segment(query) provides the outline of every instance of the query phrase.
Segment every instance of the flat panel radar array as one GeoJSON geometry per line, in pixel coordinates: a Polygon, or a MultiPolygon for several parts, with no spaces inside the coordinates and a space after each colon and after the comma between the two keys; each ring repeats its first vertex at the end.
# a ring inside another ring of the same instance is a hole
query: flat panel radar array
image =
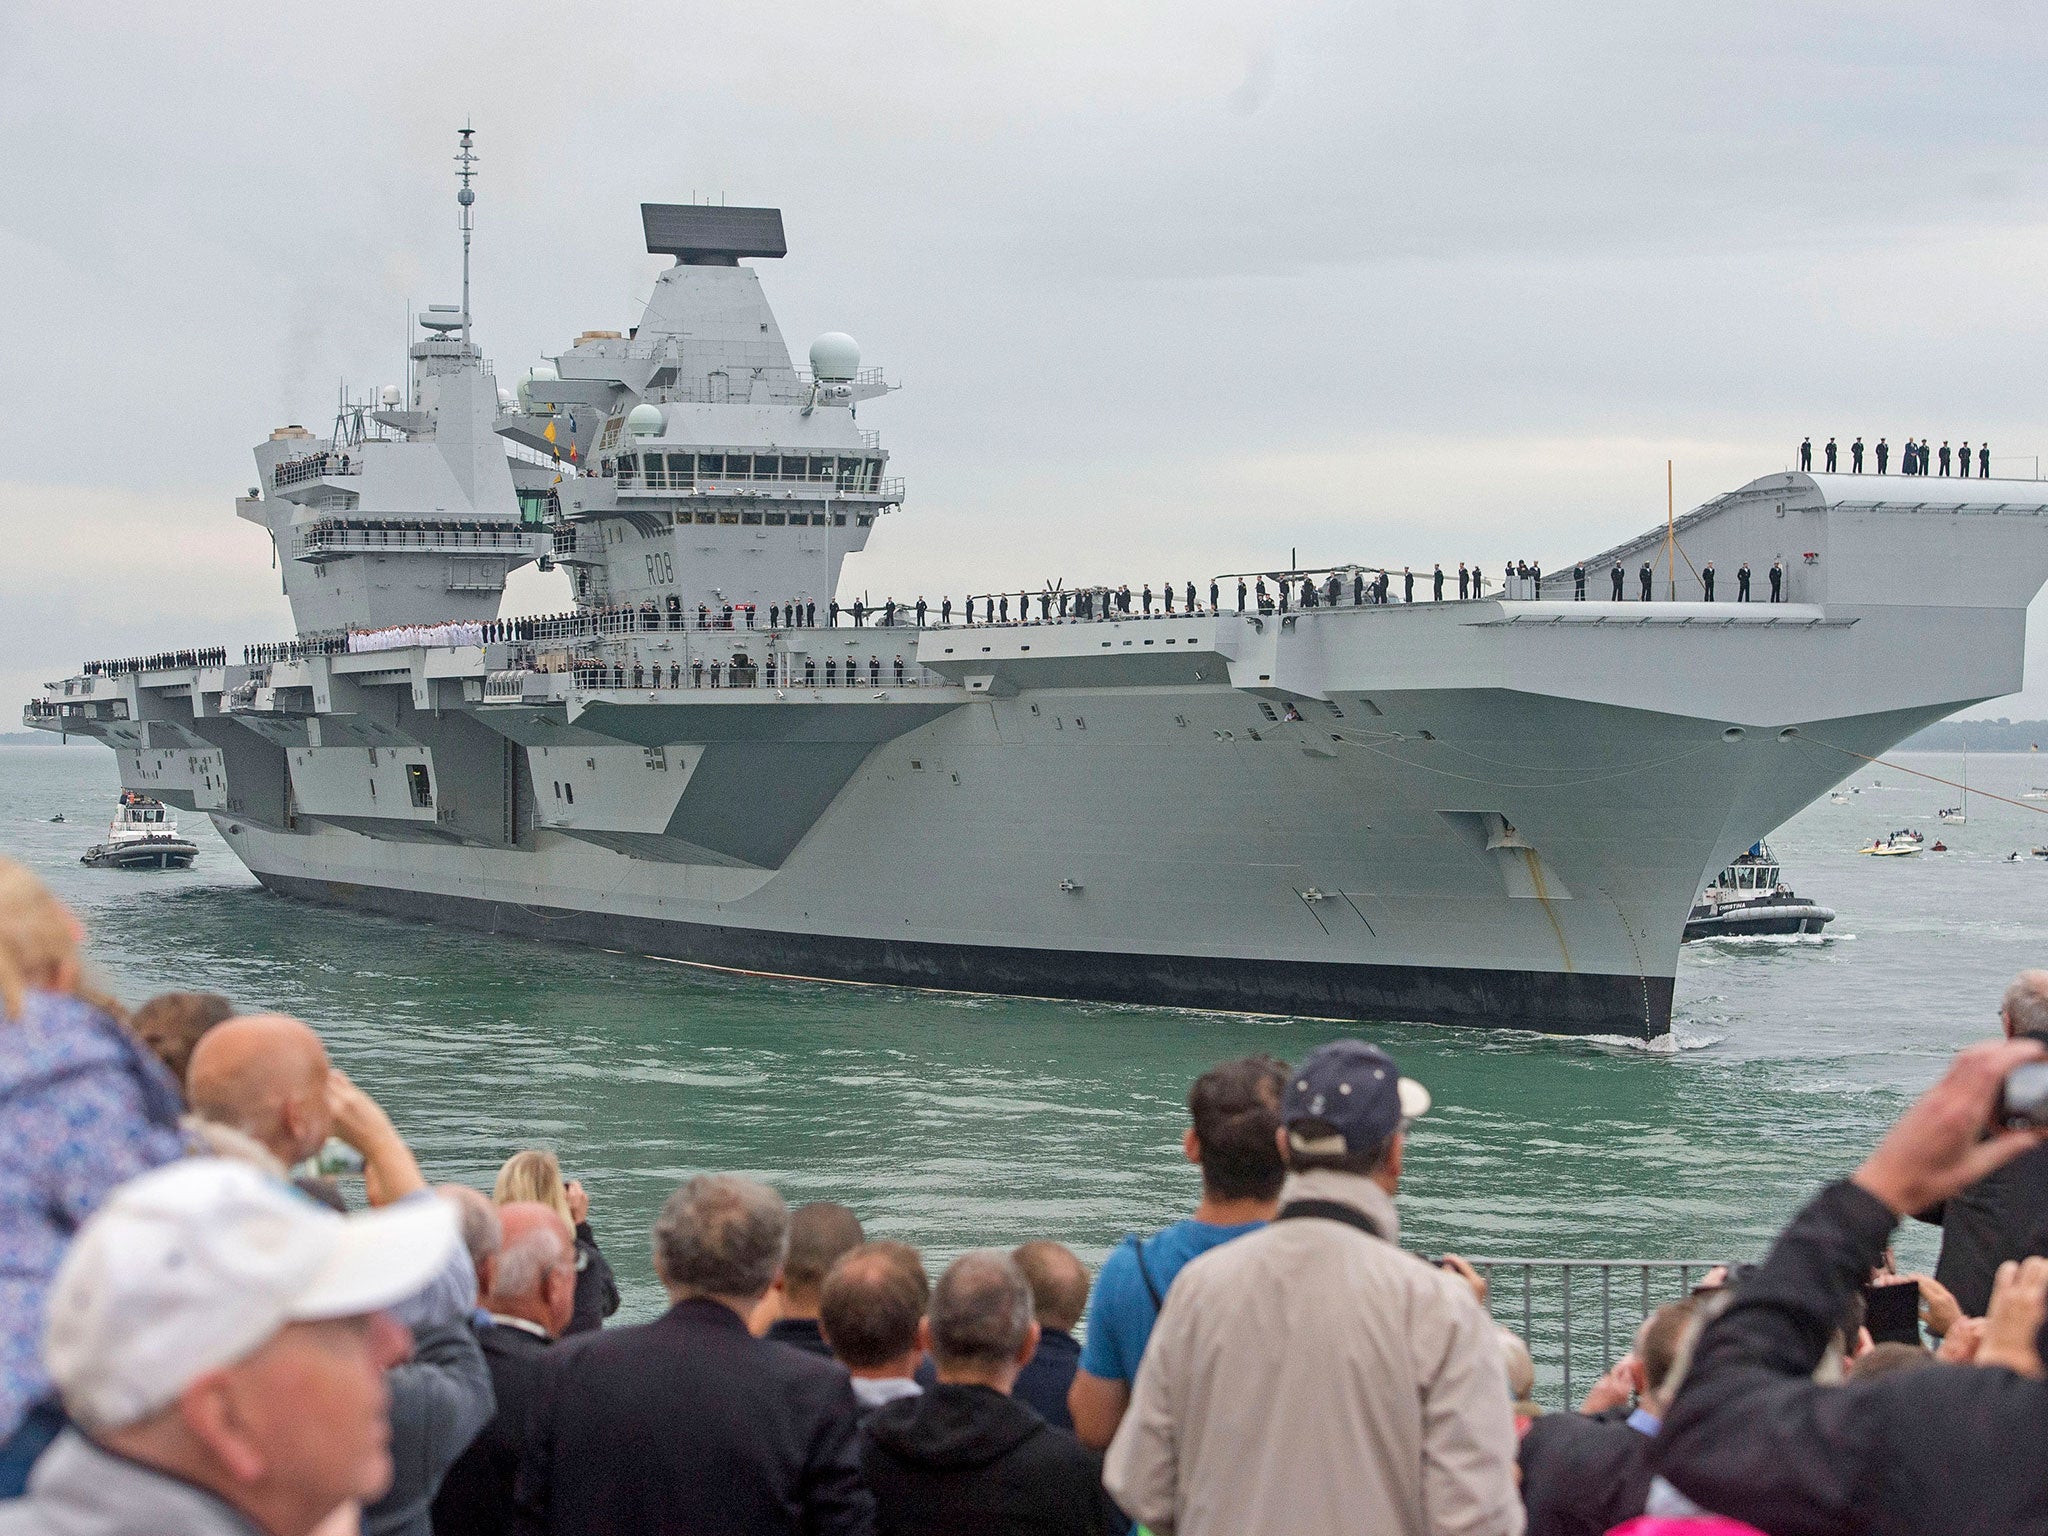
{"type": "Polygon", "coordinates": [[[782,258],[788,253],[780,209],[766,208],[686,205],[641,204],[641,209],[648,253],[673,255],[679,265],[736,265],[741,258],[782,258]]]}

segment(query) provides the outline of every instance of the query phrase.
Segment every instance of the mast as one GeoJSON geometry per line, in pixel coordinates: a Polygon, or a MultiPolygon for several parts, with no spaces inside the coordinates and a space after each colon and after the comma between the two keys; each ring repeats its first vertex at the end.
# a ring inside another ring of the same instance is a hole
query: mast
{"type": "Polygon", "coordinates": [[[473,127],[466,125],[459,133],[459,150],[455,160],[461,185],[457,195],[462,246],[461,338],[466,346],[470,340],[470,260],[475,194],[470,184],[479,157],[473,151],[473,127]]]}

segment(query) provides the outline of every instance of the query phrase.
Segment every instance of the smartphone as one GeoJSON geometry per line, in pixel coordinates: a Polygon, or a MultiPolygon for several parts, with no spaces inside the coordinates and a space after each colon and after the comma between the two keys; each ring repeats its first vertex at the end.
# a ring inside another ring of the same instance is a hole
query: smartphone
{"type": "Polygon", "coordinates": [[[1894,1284],[1865,1286],[1863,1292],[1866,1310],[1865,1324],[1874,1343],[1898,1342],[1920,1346],[1919,1316],[1920,1290],[1915,1282],[1903,1282],[1894,1284]]]}

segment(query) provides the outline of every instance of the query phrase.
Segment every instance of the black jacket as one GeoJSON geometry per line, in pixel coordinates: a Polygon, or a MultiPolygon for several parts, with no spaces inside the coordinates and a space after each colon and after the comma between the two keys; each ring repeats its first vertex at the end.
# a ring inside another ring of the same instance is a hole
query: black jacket
{"type": "Polygon", "coordinates": [[[816,1319],[782,1318],[771,1324],[764,1336],[768,1340],[785,1344],[826,1359],[834,1358],[830,1345],[824,1339],[820,1325],[816,1319]]]}
{"type": "Polygon", "coordinates": [[[1643,1513],[1651,1480],[1651,1438],[1623,1422],[1564,1412],[1537,1417],[1521,1440],[1518,1455],[1529,1536],[1599,1536],[1643,1513]]]}
{"type": "Polygon", "coordinates": [[[489,1370],[496,1399],[495,1415],[444,1476],[431,1508],[434,1536],[502,1536],[511,1523],[513,1490],[521,1452],[525,1420],[550,1340],[515,1326],[498,1324],[478,1330],[478,1342],[489,1370]]]}
{"type": "Polygon", "coordinates": [[[563,1340],[548,1351],[527,1422],[527,1438],[516,1485],[514,1530],[523,1533],[616,1533],[620,1536],[770,1536],[777,1534],[867,1536],[873,1529],[873,1504],[859,1474],[855,1402],[847,1374],[838,1365],[752,1337],[736,1313],[714,1300],[684,1300],[652,1323],[604,1330],[563,1340]]]}
{"type": "Polygon", "coordinates": [[[1935,1368],[1822,1387],[1809,1379],[1852,1292],[1865,1282],[1896,1223],[1886,1206],[1852,1183],[1824,1189],[1786,1228],[1765,1263],[1738,1284],[1727,1311],[1706,1327],[1678,1396],[1652,1445],[1655,1469],[1701,1506],[1783,1536],[1940,1531],[1946,1536],[2048,1534],[2048,1479],[2040,1472],[2048,1419],[2048,1386],[1997,1368],[1935,1368]]]}
{"type": "Polygon", "coordinates": [[[1935,1277],[1953,1293],[1966,1315],[1983,1317],[1988,1307],[1993,1278],[2000,1262],[2048,1252],[2048,1146],[2034,1148],[1921,1217],[1938,1221],[1944,1232],[1935,1277]]]}
{"type": "Polygon", "coordinates": [[[589,1223],[585,1221],[574,1228],[579,1263],[572,1318],[564,1334],[576,1334],[600,1329],[604,1320],[618,1311],[620,1296],[612,1270],[597,1245],[589,1223]]]}
{"type": "Polygon", "coordinates": [[[875,1498],[879,1536],[1050,1536],[1093,1536],[1108,1531],[1111,1507],[1101,1485],[1099,1460],[1070,1434],[1050,1427],[1031,1409],[988,1387],[939,1383],[923,1394],[886,1405],[868,1418],[860,1465],[875,1498]]]}
{"type": "Polygon", "coordinates": [[[393,1479],[385,1493],[362,1511],[362,1536],[429,1536],[431,1503],[445,1474],[489,1422],[496,1408],[490,1370],[466,1319],[420,1328],[414,1336],[412,1357],[388,1371],[393,1479]]]}
{"type": "Polygon", "coordinates": [[[1055,1428],[1071,1431],[1073,1427],[1066,1399],[1080,1361],[1080,1345],[1069,1332],[1045,1326],[1036,1352],[1020,1373],[1012,1389],[1012,1397],[1030,1407],[1055,1428]]]}

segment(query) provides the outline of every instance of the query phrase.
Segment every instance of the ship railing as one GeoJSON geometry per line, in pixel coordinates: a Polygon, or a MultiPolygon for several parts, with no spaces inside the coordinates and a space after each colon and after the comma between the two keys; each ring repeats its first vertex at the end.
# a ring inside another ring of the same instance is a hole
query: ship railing
{"type": "Polygon", "coordinates": [[[363,454],[331,449],[317,452],[295,459],[281,462],[273,468],[272,488],[280,488],[334,475],[357,475],[363,472],[363,454]]]}
{"type": "Polygon", "coordinates": [[[878,480],[872,474],[829,470],[779,471],[775,473],[724,473],[646,468],[616,469],[616,486],[621,493],[712,494],[774,486],[808,486],[845,496],[891,496],[900,499],[904,490],[901,476],[878,480]]]}
{"type": "Polygon", "coordinates": [[[321,552],[369,551],[467,550],[533,553],[537,547],[538,530],[510,527],[502,529],[367,529],[315,524],[295,532],[293,554],[300,557],[321,552]]]}
{"type": "MultiPolygon", "coordinates": [[[[726,659],[695,658],[648,665],[580,656],[571,659],[569,670],[577,688],[595,691],[677,691],[769,688],[784,690],[869,692],[947,686],[947,679],[908,662],[899,670],[893,661],[881,663],[878,671],[863,665],[825,667],[814,658],[771,657],[741,667],[726,659]]],[[[520,680],[518,690],[509,682],[502,685],[505,697],[516,696],[530,667],[515,674],[520,680]]],[[[486,697],[494,697],[487,680],[486,697]]]]}
{"type": "Polygon", "coordinates": [[[1515,1331],[1529,1347],[1541,1383],[1561,1390],[1561,1406],[1575,1407],[1579,1395],[1631,1347],[1637,1327],[1655,1308],[1687,1297],[1709,1273],[1731,1261],[1710,1259],[1622,1260],[1474,1256],[1467,1260],[1489,1283],[1488,1307],[1495,1321],[1515,1331]]]}

